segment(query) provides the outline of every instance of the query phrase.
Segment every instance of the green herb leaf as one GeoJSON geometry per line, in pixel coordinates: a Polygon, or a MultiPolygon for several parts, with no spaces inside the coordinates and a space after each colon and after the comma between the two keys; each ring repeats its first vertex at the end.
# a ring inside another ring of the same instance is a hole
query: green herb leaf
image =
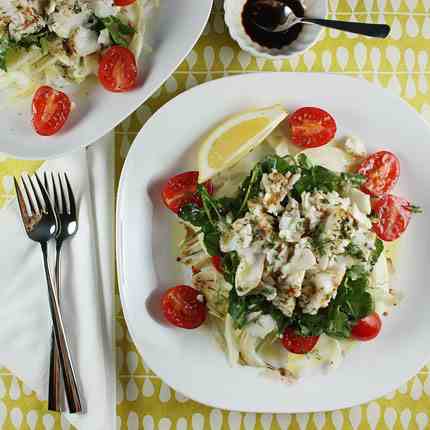
{"type": "Polygon", "coordinates": [[[407,211],[408,210],[412,213],[423,213],[423,211],[421,207],[414,205],[411,204],[406,207],[407,211]]]}
{"type": "Polygon", "coordinates": [[[302,169],[309,170],[313,168],[313,165],[309,158],[305,155],[305,154],[301,153],[296,156],[298,165],[299,165],[302,169]]]}
{"type": "Polygon", "coordinates": [[[363,265],[358,264],[353,266],[347,271],[347,272],[344,280],[347,282],[351,281],[355,281],[361,278],[365,278],[367,282],[367,276],[368,274],[363,265]]]}
{"type": "Polygon", "coordinates": [[[240,259],[237,252],[233,251],[223,255],[222,260],[223,274],[226,281],[231,284],[234,289],[235,286],[235,279],[237,268],[240,262],[240,259]]]}
{"type": "Polygon", "coordinates": [[[235,219],[240,218],[242,214],[246,211],[247,206],[247,202],[251,199],[257,196],[260,190],[260,185],[263,173],[262,168],[259,162],[252,170],[249,176],[244,180],[239,189],[239,193],[237,199],[240,203],[237,211],[234,215],[235,219]]]}
{"type": "Polygon", "coordinates": [[[370,259],[370,263],[372,267],[375,265],[384,249],[384,245],[382,240],[378,238],[376,238],[375,243],[375,248],[372,253],[370,259]]]}
{"type": "Polygon", "coordinates": [[[260,164],[262,171],[265,173],[270,173],[275,170],[283,174],[288,173],[286,172],[297,173],[299,169],[295,161],[294,157],[291,156],[281,157],[274,155],[267,156],[260,164]]]}
{"type": "Polygon", "coordinates": [[[253,295],[239,296],[234,288],[232,288],[229,294],[229,304],[228,311],[233,320],[235,327],[240,329],[244,327],[249,321],[248,315],[255,312],[261,312],[261,314],[271,315],[277,325],[278,333],[283,333],[286,327],[291,324],[291,320],[284,315],[280,310],[274,307],[272,303],[268,301],[264,296],[257,294],[253,295]]]}
{"type": "Polygon", "coordinates": [[[211,224],[216,228],[216,223],[222,219],[221,214],[222,209],[216,199],[210,196],[206,188],[202,185],[198,185],[197,192],[200,196],[202,200],[203,208],[206,213],[208,219],[211,224]]]}
{"type": "Polygon", "coordinates": [[[205,209],[199,207],[195,204],[190,203],[183,206],[178,213],[179,217],[197,227],[200,227],[204,235],[203,241],[207,251],[212,256],[221,255],[221,252],[219,248],[220,234],[215,223],[211,222],[205,209]]]}
{"type": "Polygon", "coordinates": [[[116,45],[127,47],[129,44],[129,39],[124,36],[129,36],[134,35],[135,31],[132,27],[128,25],[123,23],[120,19],[114,16],[110,16],[108,17],[99,19],[103,25],[108,31],[112,41],[116,45]]]}
{"type": "Polygon", "coordinates": [[[351,241],[345,249],[346,253],[351,256],[358,259],[363,259],[364,257],[364,255],[362,249],[357,245],[352,242],[351,241]]]}
{"type": "Polygon", "coordinates": [[[347,338],[350,337],[351,331],[351,324],[346,313],[341,310],[340,306],[332,306],[327,316],[327,321],[325,331],[327,335],[335,337],[347,338]]]}
{"type": "Polygon", "coordinates": [[[324,313],[322,312],[317,313],[316,315],[305,314],[298,312],[293,316],[293,320],[292,324],[298,333],[303,336],[317,336],[321,335],[324,331],[324,326],[326,317],[324,313]]]}
{"type": "Polygon", "coordinates": [[[191,203],[183,205],[179,212],[179,217],[195,226],[200,227],[204,226],[208,221],[207,216],[203,210],[195,204],[191,203]]]}
{"type": "Polygon", "coordinates": [[[340,174],[341,179],[344,183],[348,183],[352,185],[354,188],[358,188],[365,183],[367,179],[364,175],[353,173],[348,173],[344,172],[340,174]]]}
{"type": "Polygon", "coordinates": [[[236,291],[234,287],[230,290],[229,299],[228,312],[233,320],[235,328],[243,328],[247,321],[247,313],[248,315],[247,307],[246,296],[238,296],[236,291]]]}
{"type": "Polygon", "coordinates": [[[204,235],[204,239],[203,241],[207,251],[211,256],[219,256],[221,253],[219,246],[220,239],[220,235],[218,231],[217,230],[213,228],[209,229],[204,228],[203,231],[204,235]]]}
{"type": "Polygon", "coordinates": [[[9,52],[13,45],[12,44],[8,37],[2,37],[0,40],[0,69],[4,71],[7,71],[7,56],[9,52]]]}
{"type": "Polygon", "coordinates": [[[24,37],[17,42],[16,43],[17,46],[22,47],[27,49],[35,45],[39,47],[43,46],[42,45],[42,39],[46,39],[49,35],[50,34],[47,29],[43,29],[37,33],[31,34],[24,37]]]}
{"type": "Polygon", "coordinates": [[[277,325],[278,331],[279,334],[283,334],[287,326],[288,327],[291,323],[291,319],[285,316],[280,310],[276,308],[272,305],[271,309],[270,314],[275,321],[277,325]]]}
{"type": "Polygon", "coordinates": [[[294,186],[294,192],[296,199],[300,199],[301,194],[304,192],[310,192],[317,191],[330,192],[334,191],[341,192],[347,184],[356,188],[361,186],[366,179],[365,177],[359,174],[344,173],[338,174],[322,166],[313,166],[307,157],[303,154],[299,154],[296,158],[299,166],[301,167],[301,176],[294,186]]]}

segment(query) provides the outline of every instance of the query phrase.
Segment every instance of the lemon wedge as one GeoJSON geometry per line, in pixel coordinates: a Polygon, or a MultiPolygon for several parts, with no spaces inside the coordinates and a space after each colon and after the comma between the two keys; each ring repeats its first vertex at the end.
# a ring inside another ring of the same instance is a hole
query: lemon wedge
{"type": "Polygon", "coordinates": [[[265,139],[282,120],[286,118],[287,112],[283,106],[279,105],[275,105],[270,107],[262,109],[244,112],[230,117],[210,132],[201,144],[198,155],[199,183],[203,183],[216,174],[231,166],[237,162],[251,151],[265,139]]]}

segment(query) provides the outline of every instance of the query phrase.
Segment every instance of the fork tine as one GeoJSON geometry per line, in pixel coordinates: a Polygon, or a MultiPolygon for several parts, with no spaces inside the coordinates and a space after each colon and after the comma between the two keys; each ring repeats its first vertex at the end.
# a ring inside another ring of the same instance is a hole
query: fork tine
{"type": "Polygon", "coordinates": [[[35,172],[35,177],[38,184],[45,204],[45,208],[49,215],[50,214],[54,214],[54,215],[56,219],[56,214],[48,194],[39,177],[35,172]]]}
{"type": "Polygon", "coordinates": [[[57,187],[55,181],[54,173],[52,171],[51,173],[51,178],[53,190],[54,198],[54,204],[56,209],[58,213],[62,213],[61,212],[59,204],[59,200],[58,198],[57,187]]]}
{"type": "Polygon", "coordinates": [[[34,183],[32,179],[28,174],[27,177],[30,183],[31,187],[33,191],[34,197],[39,210],[39,213],[43,213],[44,209],[38,194],[38,192],[34,183]]]}
{"type": "MultiPolygon", "coordinates": [[[[35,209],[31,195],[31,194],[23,177],[21,177],[21,181],[24,187],[29,205],[31,210],[32,214],[36,214],[37,212],[35,209]]],[[[21,195],[22,197],[22,194],[21,195]]]]}
{"type": "Polygon", "coordinates": [[[73,217],[77,216],[76,215],[76,204],[75,199],[72,188],[69,181],[68,177],[66,173],[64,173],[64,175],[66,182],[69,198],[69,206],[70,210],[69,214],[73,217]]]}
{"type": "Polygon", "coordinates": [[[62,213],[63,213],[67,214],[68,212],[66,199],[62,181],[60,173],[58,173],[58,179],[60,190],[62,205],[62,213]]]}
{"type": "Polygon", "coordinates": [[[45,171],[43,176],[44,178],[44,184],[45,190],[46,190],[48,194],[50,194],[49,185],[47,176],[47,172],[45,171]]]}
{"type": "Polygon", "coordinates": [[[28,218],[29,218],[29,214],[28,214],[24,198],[21,190],[17,181],[15,177],[14,178],[14,183],[16,192],[17,200],[18,198],[18,203],[23,221],[28,218]]]}

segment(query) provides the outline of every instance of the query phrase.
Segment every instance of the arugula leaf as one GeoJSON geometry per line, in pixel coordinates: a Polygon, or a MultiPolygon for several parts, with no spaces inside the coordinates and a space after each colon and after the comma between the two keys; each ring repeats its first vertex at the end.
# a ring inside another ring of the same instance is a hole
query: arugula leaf
{"type": "Polygon", "coordinates": [[[326,334],[333,337],[339,337],[346,338],[350,337],[351,331],[351,325],[348,319],[347,314],[342,311],[340,306],[333,306],[329,311],[327,317],[327,321],[325,331],[326,334]]]}
{"type": "Polygon", "coordinates": [[[340,175],[341,179],[342,182],[351,184],[354,188],[359,188],[367,179],[364,175],[353,173],[342,172],[340,175]]]}
{"type": "Polygon", "coordinates": [[[327,309],[327,323],[325,331],[329,336],[344,337],[349,337],[352,327],[357,321],[373,312],[374,308],[374,303],[371,294],[367,291],[368,285],[368,274],[362,265],[355,265],[347,271],[334,301],[332,301],[327,309]]]}
{"type": "Polygon", "coordinates": [[[421,207],[416,205],[410,204],[409,204],[406,209],[410,211],[411,213],[415,213],[419,214],[424,212],[423,211],[421,207]]]}
{"type": "Polygon", "coordinates": [[[368,274],[363,265],[357,264],[348,269],[344,279],[345,282],[349,283],[349,281],[355,281],[361,278],[361,279],[365,279],[367,283],[367,276],[368,274]]]}
{"type": "Polygon", "coordinates": [[[362,259],[365,257],[364,256],[363,252],[360,247],[352,242],[350,242],[345,249],[346,253],[349,255],[358,259],[362,259]]]}
{"type": "Polygon", "coordinates": [[[260,190],[260,185],[263,174],[261,163],[257,163],[251,171],[250,175],[244,180],[239,189],[237,199],[240,203],[238,209],[234,215],[235,219],[239,218],[245,211],[247,207],[247,202],[251,199],[257,196],[260,190]]]}
{"type": "Polygon", "coordinates": [[[221,253],[219,248],[220,234],[216,225],[209,218],[205,209],[198,207],[196,204],[190,203],[182,207],[179,212],[179,217],[197,227],[200,227],[204,235],[203,241],[207,251],[211,256],[220,255],[221,253]]]}
{"type": "Polygon", "coordinates": [[[320,190],[326,192],[337,191],[341,182],[340,176],[334,172],[321,166],[314,166],[309,169],[303,169],[301,176],[294,186],[294,190],[297,196],[301,196],[302,192],[311,192],[316,190],[320,190]]]}
{"type": "Polygon", "coordinates": [[[202,200],[203,208],[206,213],[208,219],[211,224],[216,228],[216,221],[221,220],[221,208],[218,203],[216,199],[210,196],[207,190],[203,185],[199,184],[197,188],[197,192],[200,196],[202,200]]]}
{"type": "Polygon", "coordinates": [[[370,259],[370,263],[372,267],[375,265],[384,249],[384,244],[382,240],[378,238],[376,238],[375,243],[375,248],[372,253],[370,259]]]}
{"type": "Polygon", "coordinates": [[[272,307],[270,311],[270,314],[275,321],[277,325],[278,329],[278,333],[282,335],[285,330],[285,328],[291,324],[291,319],[285,316],[280,310],[276,308],[272,305],[272,307]]]}
{"type": "Polygon", "coordinates": [[[219,246],[220,236],[219,232],[215,229],[203,229],[204,237],[203,241],[206,249],[210,256],[219,256],[221,253],[219,246]]]}
{"type": "Polygon", "coordinates": [[[111,39],[114,44],[126,47],[129,45],[129,41],[126,36],[131,36],[136,32],[132,27],[128,25],[123,23],[120,19],[114,16],[110,16],[98,19],[102,22],[103,27],[100,26],[100,24],[96,25],[96,26],[100,32],[105,27],[108,31],[111,39]]]}
{"type": "Polygon", "coordinates": [[[270,155],[260,162],[261,168],[264,173],[271,173],[274,169],[280,173],[284,174],[288,172],[297,173],[299,170],[294,158],[291,156],[281,157],[274,155],[270,155]]]}
{"type": "Polygon", "coordinates": [[[50,34],[47,29],[42,29],[42,30],[36,33],[32,34],[30,34],[24,37],[17,42],[16,43],[17,46],[22,47],[27,49],[35,45],[41,47],[42,47],[42,43],[46,43],[47,39],[47,38],[50,34]],[[44,42],[41,42],[43,38],[44,42]]]}
{"type": "Polygon", "coordinates": [[[4,71],[7,71],[7,66],[6,62],[7,56],[10,51],[12,47],[12,43],[8,37],[2,37],[0,40],[0,69],[4,71]]]}
{"type": "Polygon", "coordinates": [[[247,314],[249,313],[247,310],[247,303],[246,296],[238,296],[236,291],[234,287],[230,290],[229,297],[228,312],[232,318],[235,328],[243,328],[247,321],[247,314]]]}
{"type": "Polygon", "coordinates": [[[254,312],[260,312],[263,314],[267,314],[271,315],[277,325],[278,333],[282,333],[289,324],[291,324],[291,320],[282,314],[280,310],[274,307],[272,303],[268,301],[263,295],[253,295],[239,296],[234,288],[231,288],[229,295],[229,303],[228,312],[233,320],[235,328],[241,329],[249,322],[248,315],[254,312]]]}
{"type": "Polygon", "coordinates": [[[201,227],[207,223],[208,221],[206,213],[199,207],[193,203],[188,203],[181,207],[179,213],[179,217],[197,227],[201,227]]]}
{"type": "Polygon", "coordinates": [[[235,286],[235,279],[237,268],[240,262],[240,259],[236,251],[232,251],[223,255],[222,260],[223,274],[226,281],[231,284],[234,289],[235,286]]]}
{"type": "Polygon", "coordinates": [[[347,184],[357,188],[361,186],[366,179],[365,177],[359,174],[343,173],[339,174],[319,165],[314,166],[304,154],[299,154],[297,157],[297,162],[301,169],[301,177],[296,183],[293,189],[295,195],[298,200],[303,192],[310,192],[318,190],[325,192],[330,192],[334,191],[341,192],[347,184]]]}
{"type": "Polygon", "coordinates": [[[298,312],[293,317],[293,322],[292,324],[297,332],[303,336],[317,336],[321,335],[324,331],[324,322],[326,318],[325,314],[322,312],[320,312],[315,315],[305,314],[298,312]]]}
{"type": "Polygon", "coordinates": [[[301,153],[297,155],[297,162],[299,166],[303,169],[308,170],[312,169],[313,165],[309,158],[305,155],[305,154],[301,153]]]}

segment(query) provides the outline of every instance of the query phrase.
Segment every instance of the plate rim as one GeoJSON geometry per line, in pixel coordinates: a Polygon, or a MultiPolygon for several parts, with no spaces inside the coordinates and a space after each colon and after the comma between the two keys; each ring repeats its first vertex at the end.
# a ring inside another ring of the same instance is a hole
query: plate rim
{"type": "MultiPolygon", "coordinates": [[[[306,75],[311,76],[329,76],[334,79],[342,79],[346,81],[358,81],[373,90],[379,92],[382,97],[388,98],[399,103],[421,121],[426,128],[430,126],[421,114],[402,98],[385,88],[359,77],[334,73],[314,72],[282,72],[268,71],[266,72],[244,73],[220,77],[200,84],[184,91],[171,99],[158,109],[145,123],[139,131],[133,142],[137,142],[143,133],[146,126],[152,122],[157,121],[159,116],[180,98],[184,98],[197,91],[202,91],[211,86],[217,86],[219,81],[234,80],[242,79],[251,76],[269,77],[274,74],[289,76],[293,75],[300,76],[306,75]]],[[[282,410],[275,408],[270,409],[246,408],[235,409],[221,402],[205,399],[200,399],[188,393],[183,393],[187,398],[210,407],[231,411],[250,413],[272,413],[276,414],[295,413],[329,412],[361,405],[378,399],[401,386],[417,374],[421,368],[428,364],[429,359],[423,357],[417,369],[407,376],[399,383],[394,383],[388,388],[379,389],[370,397],[357,401],[346,401],[334,407],[325,407],[317,409],[304,407],[300,409],[288,410],[282,410]]],[[[135,328],[129,322],[129,309],[124,297],[126,285],[124,273],[124,266],[121,259],[123,244],[121,233],[122,217],[122,204],[128,165],[135,149],[132,144],[123,165],[119,181],[116,202],[116,211],[115,234],[116,244],[115,248],[118,278],[118,288],[124,316],[130,335],[140,354],[141,350],[136,340],[135,328]]],[[[159,377],[163,381],[175,390],[182,393],[183,391],[176,383],[171,381],[169,377],[159,375],[155,369],[151,368],[159,377]]]]}

